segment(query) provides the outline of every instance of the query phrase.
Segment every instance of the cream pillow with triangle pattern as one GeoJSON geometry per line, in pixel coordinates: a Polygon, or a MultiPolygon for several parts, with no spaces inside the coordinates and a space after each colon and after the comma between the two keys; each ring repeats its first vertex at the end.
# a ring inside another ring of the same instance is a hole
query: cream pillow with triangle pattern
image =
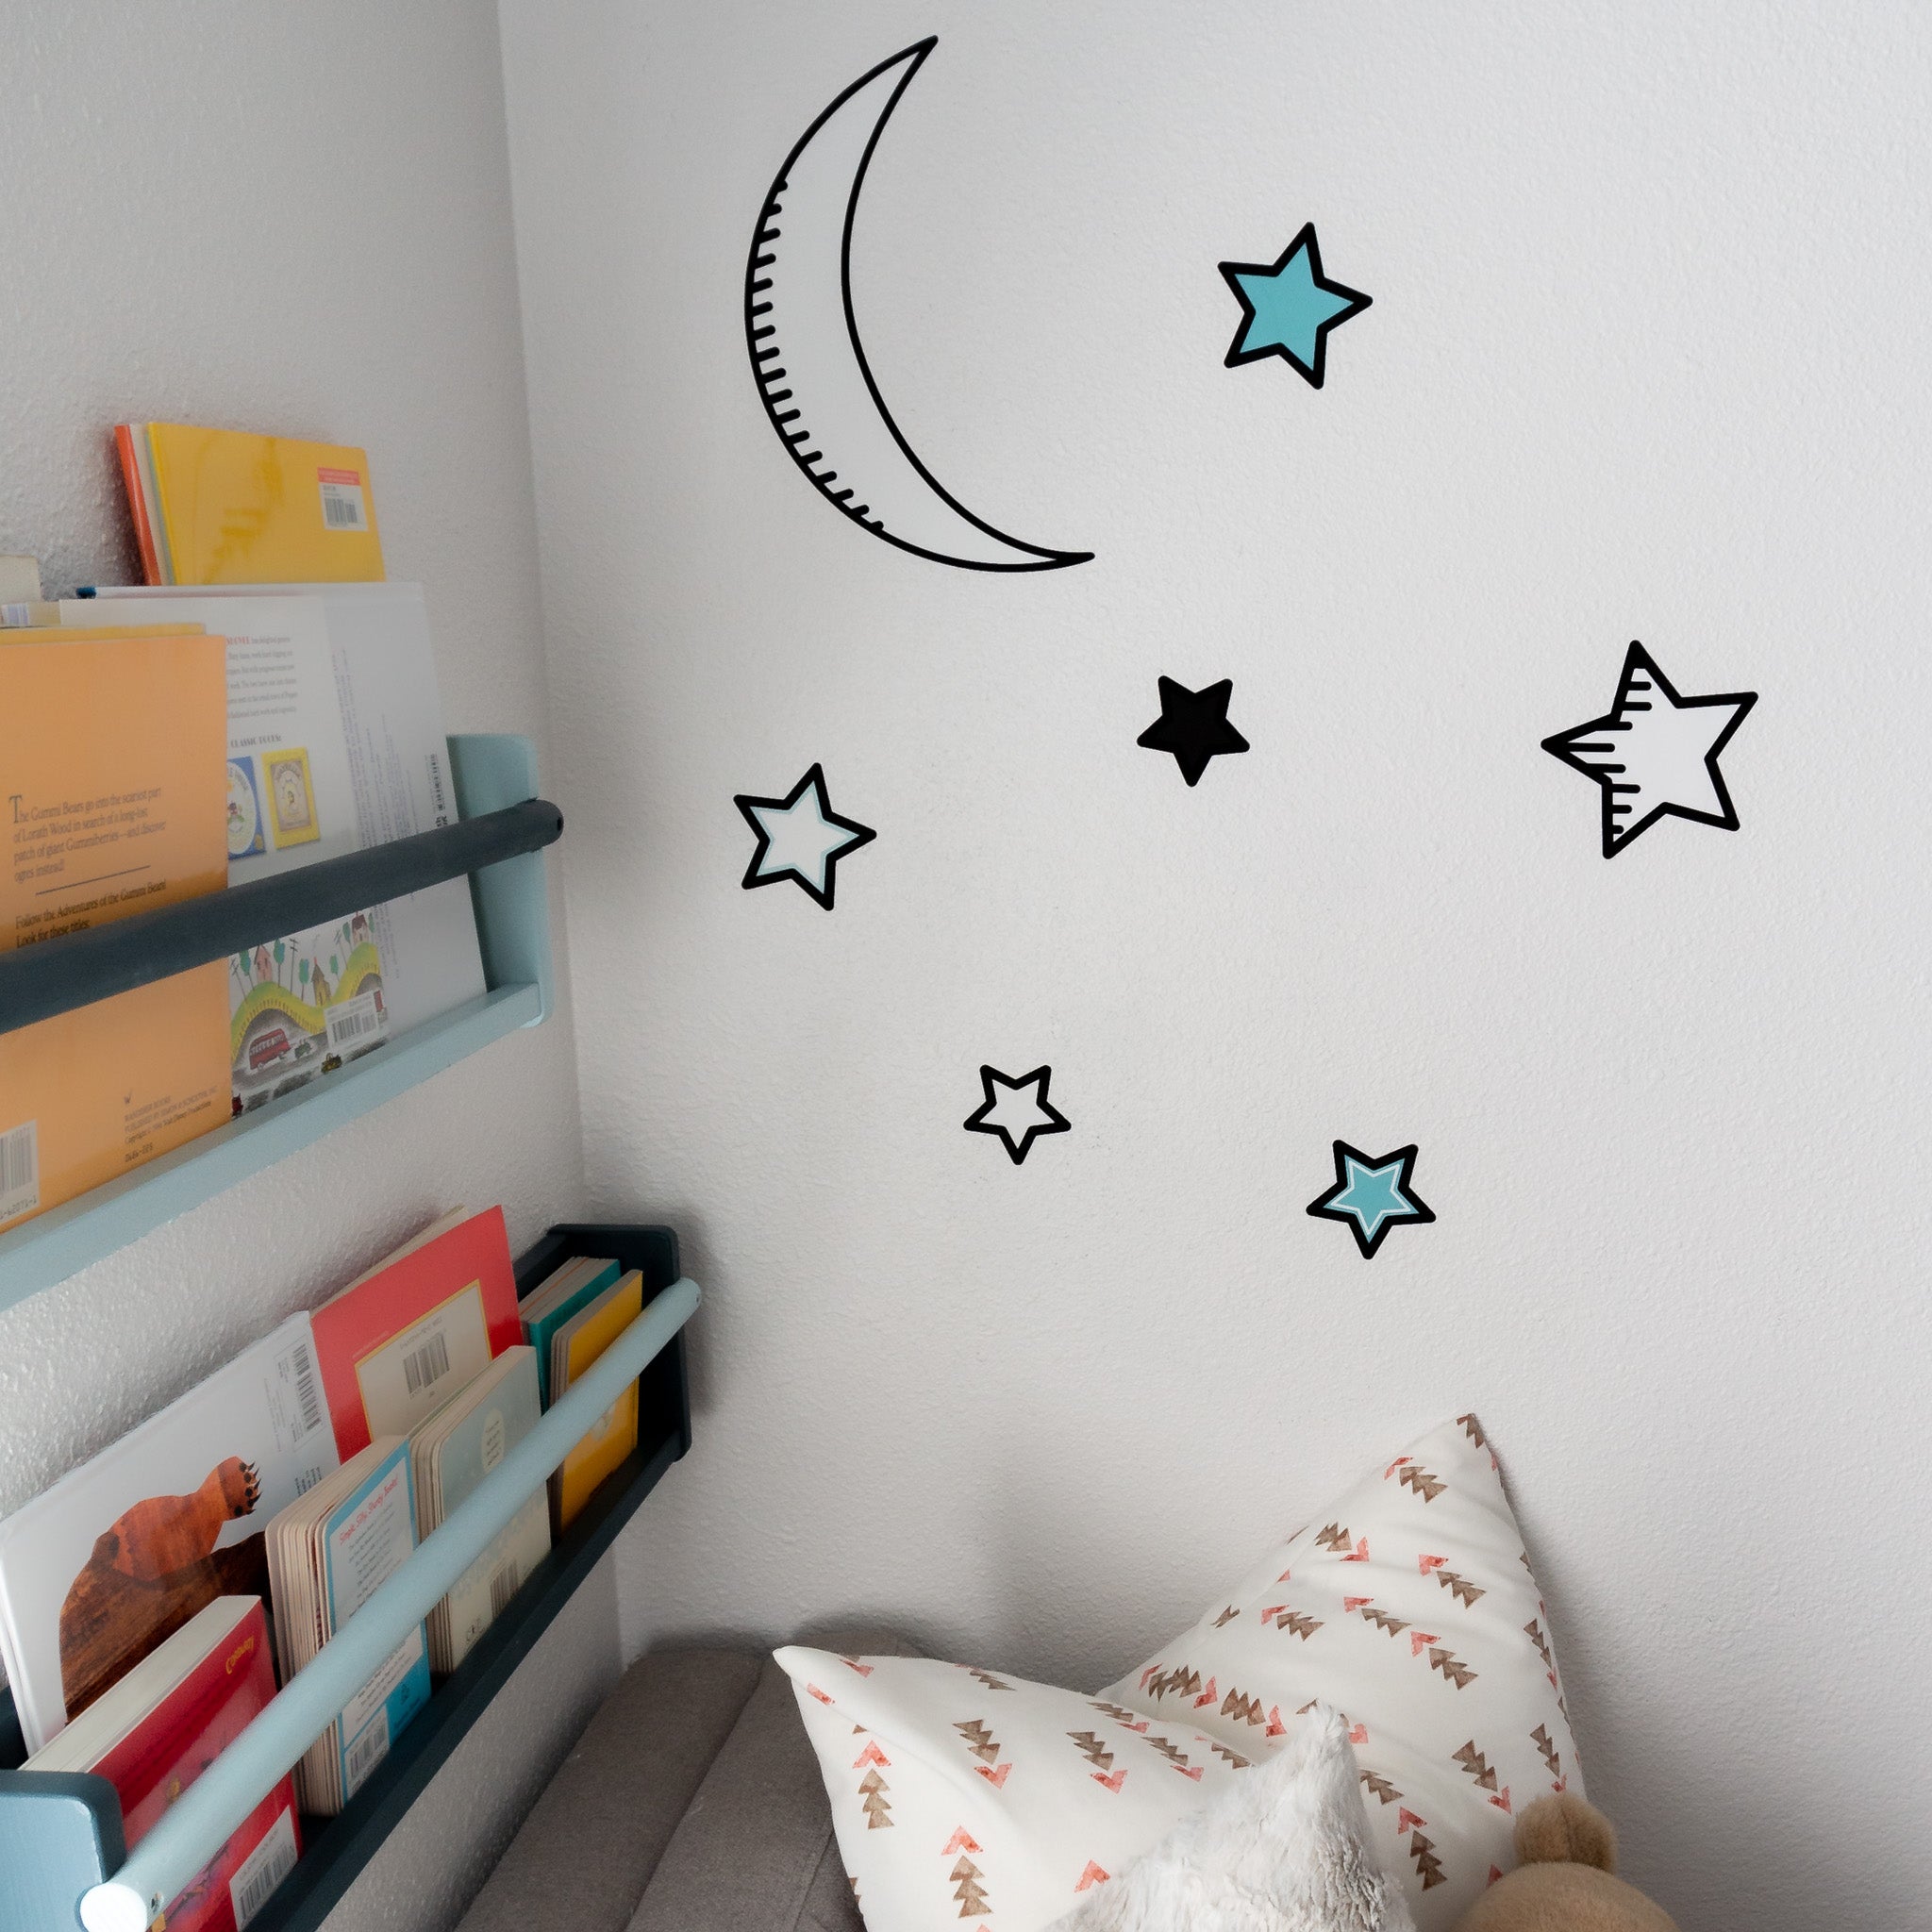
{"type": "Polygon", "coordinates": [[[1445,1424],[1362,1480],[1209,1607],[1199,1622],[1100,1696],[1163,1724],[1186,1724],[1225,1746],[1257,1757],[1315,1701],[1345,1712],[1370,1813],[1370,1842],[1386,1869],[1402,1874],[1420,1932],[1446,1932],[1492,1878],[1512,1868],[1514,1815],[1538,1795],[1582,1787],[1546,1613],[1493,1456],[1474,1415],[1445,1424]]]}
{"type": "Polygon", "coordinates": [[[774,1654],[790,1676],[825,1783],[841,1856],[870,1932],[929,1932],[963,1922],[975,1932],[1035,1932],[1051,1925],[1231,1783],[1249,1757],[1187,1722],[1158,1721],[1075,1692],[932,1659],[841,1656],[793,1645],[774,1654]]]}

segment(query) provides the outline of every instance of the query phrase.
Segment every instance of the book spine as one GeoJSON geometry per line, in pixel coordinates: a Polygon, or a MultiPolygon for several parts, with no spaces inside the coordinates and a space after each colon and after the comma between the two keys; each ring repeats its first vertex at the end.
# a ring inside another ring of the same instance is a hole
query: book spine
{"type": "Polygon", "coordinates": [[[146,584],[155,587],[162,582],[152,526],[134,441],[135,425],[122,424],[115,426],[114,439],[146,584]]]}

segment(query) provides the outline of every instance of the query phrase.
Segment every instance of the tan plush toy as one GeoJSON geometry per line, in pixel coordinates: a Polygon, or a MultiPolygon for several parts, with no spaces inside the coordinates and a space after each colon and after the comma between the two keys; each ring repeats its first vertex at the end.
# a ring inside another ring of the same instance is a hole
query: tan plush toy
{"type": "Polygon", "coordinates": [[[1579,1796],[1565,1794],[1540,1799],[1525,1809],[1515,1829],[1519,1868],[1493,1883],[1458,1924],[1457,1932],[1678,1932],[1668,1914],[1614,1874],[1617,1839],[1609,1821],[1579,1796]]]}

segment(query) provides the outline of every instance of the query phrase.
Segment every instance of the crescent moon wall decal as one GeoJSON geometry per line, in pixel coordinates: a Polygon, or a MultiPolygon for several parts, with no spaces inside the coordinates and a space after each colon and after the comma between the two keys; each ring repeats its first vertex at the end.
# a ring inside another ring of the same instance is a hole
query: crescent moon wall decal
{"type": "Polygon", "coordinates": [[[967,569],[1037,572],[1084,562],[1091,554],[1049,550],[1008,536],[967,508],[940,484],[900,431],[875,382],[858,332],[851,291],[850,247],[858,197],[877,142],[900,97],[937,42],[934,36],[884,61],[848,87],[814,121],[789,154],[768,193],[756,228],[746,276],[745,325],[753,369],[768,415],[793,459],[827,500],[873,534],[917,556],[967,569]]]}

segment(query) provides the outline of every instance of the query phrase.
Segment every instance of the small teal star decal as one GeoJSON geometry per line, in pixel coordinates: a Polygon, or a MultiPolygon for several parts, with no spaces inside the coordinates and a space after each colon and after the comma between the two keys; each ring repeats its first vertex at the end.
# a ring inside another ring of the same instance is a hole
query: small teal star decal
{"type": "Polygon", "coordinates": [[[1370,1157],[1339,1140],[1333,1143],[1337,1185],[1309,1205],[1306,1211],[1312,1216],[1344,1222],[1350,1228],[1364,1258],[1372,1258],[1390,1229],[1397,1224],[1433,1223],[1435,1214],[1412,1190],[1411,1174],[1418,1149],[1413,1143],[1380,1157],[1370,1157]]]}
{"type": "Polygon", "coordinates": [[[1290,362],[1312,386],[1320,388],[1324,380],[1326,338],[1331,329],[1372,305],[1370,296],[1324,277],[1314,225],[1308,222],[1274,265],[1223,262],[1219,269],[1243,308],[1243,322],[1225,357],[1224,366],[1233,367],[1276,354],[1290,362]]]}

